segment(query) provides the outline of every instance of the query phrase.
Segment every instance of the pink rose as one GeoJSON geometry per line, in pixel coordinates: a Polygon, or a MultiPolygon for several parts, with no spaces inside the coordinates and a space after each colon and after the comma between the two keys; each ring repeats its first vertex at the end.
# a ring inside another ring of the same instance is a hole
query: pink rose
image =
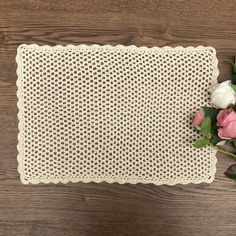
{"type": "Polygon", "coordinates": [[[193,125],[196,126],[200,126],[202,122],[204,119],[204,114],[201,108],[200,110],[196,112],[193,122],[193,125]]]}
{"type": "Polygon", "coordinates": [[[218,130],[218,136],[223,139],[229,139],[236,138],[236,113],[234,110],[230,109],[226,109],[220,111],[217,117],[217,126],[219,127],[218,130]]]}

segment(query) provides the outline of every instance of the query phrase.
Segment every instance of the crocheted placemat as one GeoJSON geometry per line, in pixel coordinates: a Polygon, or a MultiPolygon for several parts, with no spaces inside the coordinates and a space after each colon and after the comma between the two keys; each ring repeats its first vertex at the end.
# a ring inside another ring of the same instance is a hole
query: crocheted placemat
{"type": "Polygon", "coordinates": [[[16,58],[18,66],[17,75],[19,119],[18,152],[19,171],[22,183],[77,182],[93,182],[144,183],[166,184],[211,182],[214,178],[216,161],[215,152],[209,149],[200,150],[193,148],[193,143],[199,136],[191,125],[192,115],[198,107],[207,104],[209,88],[216,83],[218,74],[216,54],[214,48],[201,46],[195,47],[175,47],[152,48],[131,46],[93,46],[79,45],[57,46],[19,45],[16,58]]]}

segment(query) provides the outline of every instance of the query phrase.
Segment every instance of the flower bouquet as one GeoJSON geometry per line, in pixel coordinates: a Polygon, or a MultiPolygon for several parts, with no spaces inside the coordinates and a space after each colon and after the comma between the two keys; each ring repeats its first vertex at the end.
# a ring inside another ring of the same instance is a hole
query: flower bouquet
{"type": "MultiPolygon", "coordinates": [[[[198,148],[210,147],[218,151],[228,155],[236,160],[236,154],[229,152],[222,148],[222,144],[223,145],[231,143],[236,147],[236,66],[233,64],[233,70],[232,79],[223,82],[215,86],[210,90],[211,94],[211,101],[212,107],[202,107],[196,114],[193,120],[193,124],[196,129],[202,136],[202,138],[195,141],[194,146],[198,148]]],[[[236,180],[236,164],[232,164],[224,174],[228,177],[232,179],[236,180]]]]}

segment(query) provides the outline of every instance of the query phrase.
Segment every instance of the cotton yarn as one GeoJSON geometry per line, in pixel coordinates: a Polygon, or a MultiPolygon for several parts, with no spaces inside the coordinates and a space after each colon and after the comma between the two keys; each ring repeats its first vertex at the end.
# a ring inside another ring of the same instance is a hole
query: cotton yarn
{"type": "Polygon", "coordinates": [[[151,48],[134,46],[86,45],[49,46],[27,45],[23,44],[18,47],[16,59],[18,65],[17,75],[19,119],[18,152],[19,171],[22,183],[27,184],[69,182],[97,182],[140,183],[167,184],[171,185],[179,183],[184,184],[191,183],[212,182],[214,178],[216,161],[215,152],[207,148],[200,151],[193,147],[193,142],[200,136],[191,125],[193,114],[200,106],[207,105],[209,98],[208,89],[217,82],[218,74],[216,52],[212,47],[175,47],[151,48]]]}

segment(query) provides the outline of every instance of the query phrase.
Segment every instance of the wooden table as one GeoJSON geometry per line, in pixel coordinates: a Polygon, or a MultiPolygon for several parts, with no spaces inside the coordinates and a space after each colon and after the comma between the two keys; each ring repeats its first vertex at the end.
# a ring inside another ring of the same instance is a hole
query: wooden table
{"type": "Polygon", "coordinates": [[[17,46],[22,43],[33,43],[54,45],[61,44],[117,44],[145,46],[210,45],[217,49],[220,73],[219,80],[229,79],[231,67],[228,62],[232,62],[236,52],[236,0],[227,1],[177,0],[160,1],[148,0],[103,0],[99,1],[91,0],[84,1],[66,0],[56,1],[24,0],[20,1],[12,0],[0,0],[0,7],[0,235],[34,236],[41,235],[59,236],[86,235],[107,236],[128,235],[137,236],[141,235],[148,236],[190,236],[194,235],[205,236],[236,235],[236,183],[224,177],[223,173],[233,161],[227,157],[218,155],[217,172],[215,181],[209,185],[205,184],[197,185],[157,186],[150,184],[125,185],[101,183],[56,185],[51,184],[47,185],[25,186],[20,183],[16,159],[17,130],[16,84],[16,67],[15,58],[17,46]]]}

